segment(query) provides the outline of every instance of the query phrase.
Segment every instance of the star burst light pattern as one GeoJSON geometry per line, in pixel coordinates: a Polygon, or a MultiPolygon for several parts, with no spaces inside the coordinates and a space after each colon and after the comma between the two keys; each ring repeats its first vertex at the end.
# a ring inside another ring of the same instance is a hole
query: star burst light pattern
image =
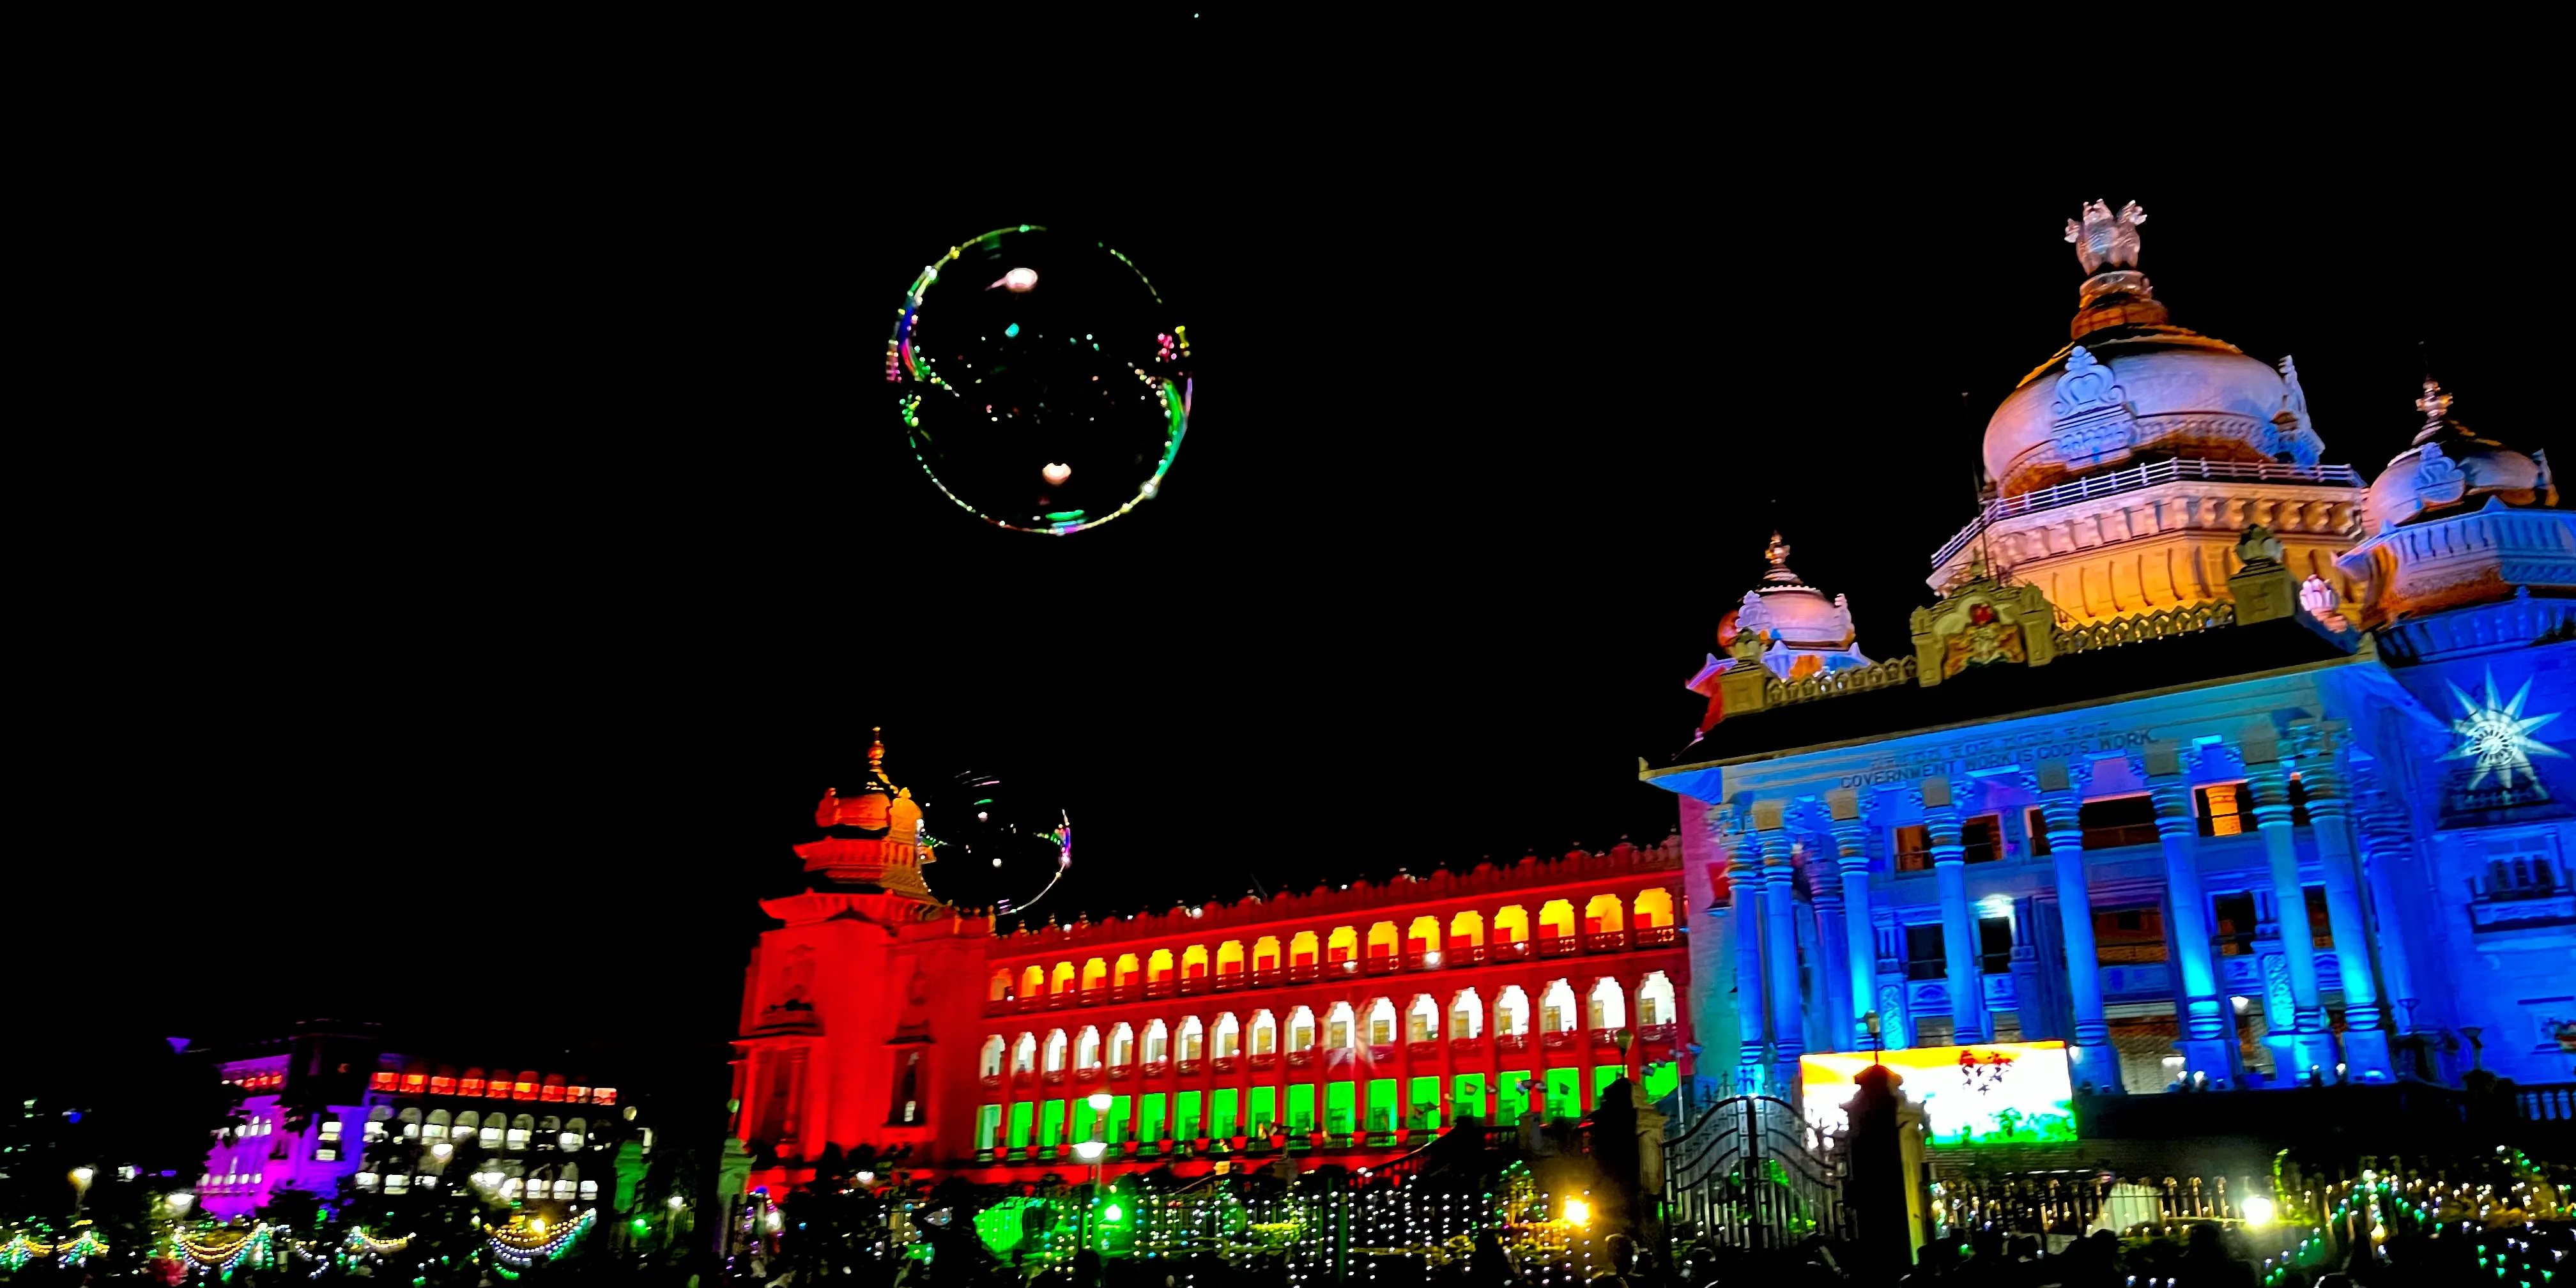
{"type": "Polygon", "coordinates": [[[2483,703],[2454,684],[2449,685],[2464,713],[2451,726],[2462,741],[2443,760],[2474,759],[2477,771],[2469,786],[2475,788],[2494,775],[2506,789],[2513,786],[2516,773],[2537,782],[2530,758],[2535,755],[2563,758],[2567,754],[2528,735],[2558,717],[2558,711],[2530,717],[2522,715],[2532,684],[2528,678],[2509,703],[2502,700],[2491,667],[2487,670],[2483,703]]]}

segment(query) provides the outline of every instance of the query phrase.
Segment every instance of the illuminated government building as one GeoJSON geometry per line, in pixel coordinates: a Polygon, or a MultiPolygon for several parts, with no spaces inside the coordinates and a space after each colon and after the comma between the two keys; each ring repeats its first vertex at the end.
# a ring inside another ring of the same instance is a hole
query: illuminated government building
{"type": "Polygon", "coordinates": [[[2086,271],[2068,346],[2029,373],[1991,416],[1982,451],[1996,495],[1930,559],[1937,602],[1913,612],[1909,640],[1856,641],[1845,604],[1799,582],[1777,537],[1768,574],[1723,621],[1720,648],[1691,685],[1711,700],[1699,738],[1644,779],[1681,796],[1694,992],[1687,1005],[1707,1053],[1766,1083],[1792,1078],[1803,1053],[1870,1050],[1872,1017],[1889,1048],[2057,1038],[2070,1044],[2073,1081],[2101,1092],[2458,1076],[2477,1067],[2522,1081],[2563,1082],[2576,1052],[2576,901],[2565,857],[2575,780],[2553,721],[2576,700],[2576,516],[2560,509],[2547,462],[2453,420],[2449,395],[2425,382],[2420,433],[2371,480],[2330,462],[2290,358],[2273,365],[2171,323],[2136,264],[2141,213],[2093,204],[2067,230],[2086,271]]]}
{"type": "Polygon", "coordinates": [[[1859,640],[1846,601],[1804,584],[1779,538],[1691,687],[1709,700],[1699,737],[1644,779],[1679,796],[1679,834],[1667,843],[1000,933],[990,911],[946,905],[925,883],[921,812],[871,753],[868,780],[819,807],[803,892],[778,898],[747,970],[736,1056],[737,1132],[761,1159],[754,1185],[800,1181],[827,1150],[905,1151],[915,1171],[997,1180],[1075,1173],[1072,1143],[1105,1139],[1110,1170],[1300,1159],[1363,1164],[1408,1150],[1458,1118],[1578,1117],[1624,1068],[1659,1097],[1685,1077],[1787,1087],[1805,1054],[2055,1038],[2069,1043],[2074,1080],[2102,1093],[2462,1076],[2475,1066],[2522,1081],[2563,1081],[2576,1045],[2576,900],[2565,857],[2576,778],[2553,721],[2576,700],[2576,514],[2561,510],[2546,459],[2468,429],[2428,380],[2416,442],[2371,479],[2329,459],[2290,359],[2273,364],[2171,323],[2137,264],[2139,211],[2094,205],[2067,228],[2086,272],[2068,347],[2029,373],[1994,412],[1983,445],[1994,496],[1929,562],[1935,603],[1914,613],[1909,640],[1859,640]]]}

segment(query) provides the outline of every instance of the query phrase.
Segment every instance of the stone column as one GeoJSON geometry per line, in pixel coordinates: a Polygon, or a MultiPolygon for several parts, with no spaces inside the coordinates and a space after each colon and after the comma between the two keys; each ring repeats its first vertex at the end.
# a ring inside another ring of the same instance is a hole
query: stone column
{"type": "MultiPolygon", "coordinates": [[[[1845,790],[1828,793],[1841,895],[1847,977],[1851,1009],[1853,1050],[1867,1050],[1871,1040],[1861,1017],[1879,1008],[1876,999],[1877,955],[1875,951],[1866,844],[1869,828],[1861,817],[1857,792],[1845,790]]],[[[1894,1017],[1882,1017],[1889,1024],[1894,1017]]]]}
{"type": "Polygon", "coordinates": [[[2300,724],[2299,763],[2326,900],[2345,1012],[2344,1057],[2346,1076],[2355,1081],[2388,1081],[2392,1075],[2390,1050],[2372,967],[2371,940],[2364,914],[2351,830],[2351,811],[2340,754],[2344,742],[2340,722],[2313,724],[2300,724]]]}
{"type": "Polygon", "coordinates": [[[2267,856],[2293,1015],[2292,1030],[2283,1041],[2275,1041],[2277,1082],[2286,1085],[2306,1081],[2312,1068],[2329,1075],[2336,1060],[2331,1037],[2325,1030],[2313,941],[2298,865],[2286,774],[2273,729],[2265,723],[2248,733],[2241,746],[2254,813],[2267,856]]]}
{"type": "Polygon", "coordinates": [[[1844,950],[1848,940],[1841,889],[1832,864],[1811,852],[1807,872],[1811,896],[1815,941],[1812,956],[1816,970],[1816,1001],[1819,1025],[1829,1044],[1839,1042],[1843,1035],[1855,1031],[1859,1012],[1848,1010],[1852,992],[1846,974],[1848,959],[1844,950]]]}
{"type": "Polygon", "coordinates": [[[2184,1059],[2183,1083],[2188,1087],[2195,1073],[2231,1087],[2242,1079],[2231,1006],[2217,985],[2210,925],[2211,912],[2198,867],[2197,822],[2192,809],[2192,788],[2177,743],[2150,742],[2144,755],[2168,883],[2168,921],[2173,945],[2183,1034],[2177,1045],[2184,1059]]]}
{"type": "Polygon", "coordinates": [[[1775,801],[1755,804],[1754,819],[1764,860],[1764,970],[1769,984],[1772,1076],[1769,1085],[1780,1095],[1794,1085],[1799,1057],[1804,1054],[1803,1011],[1793,918],[1793,837],[1782,824],[1783,806],[1775,801]]]}
{"type": "Polygon", "coordinates": [[[2370,940],[2376,946],[2399,1033],[2414,1031],[2413,1011],[2420,997],[2411,967],[2406,939],[2394,910],[2398,907],[2393,878],[2413,842],[2402,808],[2376,796],[2362,818],[2362,841],[2366,857],[2365,870],[2375,931],[2370,940]]]}
{"type": "Polygon", "coordinates": [[[1982,976],[1976,922],[1966,897],[1961,820],[1947,779],[1929,778],[1922,787],[1926,822],[1941,904],[1946,973],[1954,1025],[1954,1044],[1990,1041],[1982,995],[1982,976]]]}
{"type": "Polygon", "coordinates": [[[1729,929],[1734,938],[1734,984],[1738,1036],[1738,1079],[1748,1091],[1759,1081],[1759,1072],[1767,1062],[1770,1037],[1768,996],[1761,947],[1763,932],[1763,879],[1759,857],[1751,837],[1738,833],[1727,838],[1727,873],[1730,906],[1729,929]]]}
{"type": "Polygon", "coordinates": [[[2056,877],[2057,900],[2075,1030],[2070,1052],[2075,1081],[2109,1093],[2122,1089],[2117,1059],[2109,1045],[2079,811],[2089,767],[2056,760],[2040,763],[2036,783],[2056,877]]]}

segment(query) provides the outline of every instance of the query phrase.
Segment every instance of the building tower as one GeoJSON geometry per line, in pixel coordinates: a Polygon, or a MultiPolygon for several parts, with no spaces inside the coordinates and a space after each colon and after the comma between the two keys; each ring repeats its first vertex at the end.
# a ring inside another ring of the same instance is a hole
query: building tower
{"type": "Polygon", "coordinates": [[[921,869],[935,857],[920,831],[923,812],[884,772],[882,739],[870,745],[867,777],[849,797],[827,789],[815,815],[822,837],[794,848],[813,884],[800,894],[762,901],[763,911],[785,924],[763,933],[747,969],[735,1074],[736,1134],[764,1158],[754,1183],[793,1181],[807,1176],[825,1150],[887,1152],[929,1146],[943,1129],[961,1138],[973,1129],[971,1035],[944,1030],[981,1010],[976,990],[990,915],[947,906],[928,890],[921,869]]]}
{"type": "Polygon", "coordinates": [[[2084,623],[2226,598],[2237,536],[2250,526],[2265,526],[2283,542],[2286,563],[2302,577],[2321,576],[2349,592],[2334,561],[2360,537],[2364,490],[2351,466],[2325,464],[2293,361],[2284,356],[2277,369],[2220,340],[2172,324],[2137,263],[2142,212],[2133,202],[2116,214],[2097,200],[2066,226],[2086,273],[2068,346],[2025,376],[1992,415],[1983,439],[1983,466],[1997,490],[1975,519],[1934,553],[1929,585],[1946,592],[1983,568],[2038,587],[2066,622],[2084,623]]]}

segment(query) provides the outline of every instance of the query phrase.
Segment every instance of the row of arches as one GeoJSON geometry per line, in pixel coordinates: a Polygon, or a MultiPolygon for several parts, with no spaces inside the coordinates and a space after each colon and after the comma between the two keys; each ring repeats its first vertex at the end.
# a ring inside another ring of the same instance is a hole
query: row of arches
{"type": "Polygon", "coordinates": [[[1313,931],[1204,945],[1091,958],[1077,966],[1074,961],[996,968],[988,982],[988,1001],[992,1001],[1210,977],[1220,979],[1286,968],[1411,957],[1436,966],[1441,952],[1503,944],[1672,927],[1675,903],[1670,890],[1658,887],[1639,892],[1631,903],[1612,893],[1593,896],[1578,911],[1572,899],[1555,899],[1542,904],[1534,922],[1525,907],[1513,904],[1497,911],[1489,924],[1481,913],[1468,909],[1445,920],[1432,915],[1417,916],[1401,928],[1392,920],[1313,931]]]}
{"type": "Polygon", "coordinates": [[[578,1151],[588,1144],[588,1124],[581,1116],[563,1120],[553,1115],[508,1114],[498,1110],[485,1115],[471,1109],[452,1113],[444,1108],[425,1111],[415,1107],[394,1111],[391,1106],[379,1105],[372,1112],[366,1137],[373,1141],[397,1133],[404,1139],[430,1142],[475,1140],[488,1152],[523,1152],[532,1146],[578,1151]]]}
{"type": "MultiPolygon", "coordinates": [[[[1391,997],[1331,1004],[1321,1016],[1302,1004],[1280,1016],[1263,1007],[1241,1017],[1226,1011],[1208,1021],[1191,1014],[1171,1024],[1157,1017],[1140,1031],[1129,1023],[1034,1032],[987,1037],[978,1070],[985,1079],[1011,1074],[1082,1072],[1249,1056],[1256,1058],[1318,1049],[1339,1050],[1486,1036],[1527,1036],[1535,1023],[1539,1033],[1613,1030],[1630,1025],[1631,997],[1618,979],[1602,977],[1580,995],[1567,979],[1555,979],[1542,990],[1534,1014],[1531,999],[1519,985],[1507,985],[1497,993],[1489,1011],[1480,991],[1472,987],[1453,993],[1445,1010],[1430,994],[1418,994],[1400,1009],[1391,997]]],[[[1673,985],[1659,970],[1642,979],[1632,1001],[1637,1026],[1672,1024],[1676,1005],[1673,985]]]]}

